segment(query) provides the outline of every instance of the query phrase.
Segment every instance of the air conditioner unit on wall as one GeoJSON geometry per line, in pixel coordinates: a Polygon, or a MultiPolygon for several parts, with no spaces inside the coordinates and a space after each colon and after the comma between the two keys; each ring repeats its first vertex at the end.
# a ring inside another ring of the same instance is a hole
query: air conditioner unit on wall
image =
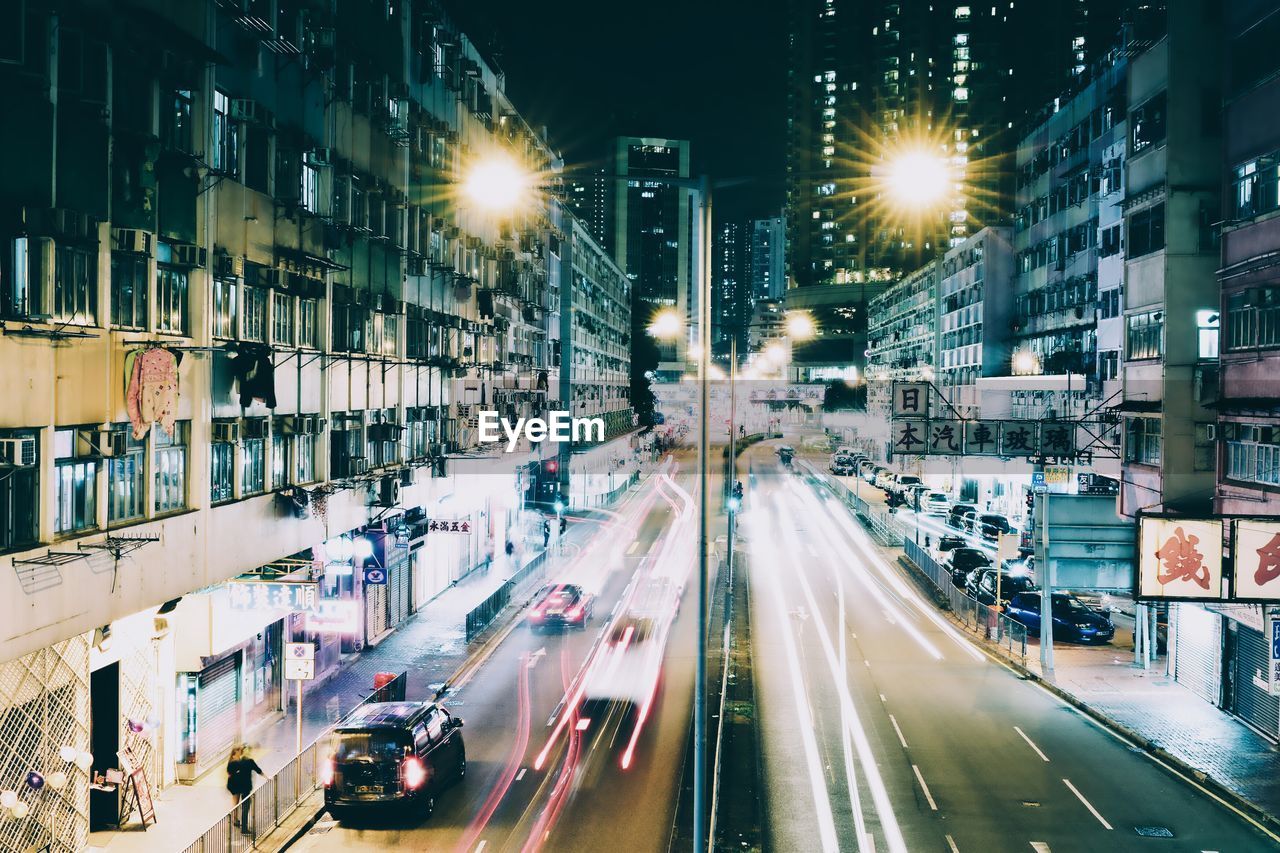
{"type": "Polygon", "coordinates": [[[135,229],[112,229],[112,236],[113,248],[118,251],[150,255],[152,246],[152,235],[148,232],[135,229]]]}
{"type": "Polygon", "coordinates": [[[402,486],[398,475],[383,477],[379,482],[377,505],[386,508],[391,508],[396,506],[401,502],[402,486]]]}
{"type": "Polygon", "coordinates": [[[8,438],[0,439],[0,465],[11,467],[33,467],[36,463],[36,439],[32,437],[23,437],[21,438],[8,438]]]}
{"type": "Polygon", "coordinates": [[[213,423],[212,434],[212,441],[222,443],[231,443],[238,442],[240,438],[240,426],[239,422],[233,421],[218,421],[213,423]]]}

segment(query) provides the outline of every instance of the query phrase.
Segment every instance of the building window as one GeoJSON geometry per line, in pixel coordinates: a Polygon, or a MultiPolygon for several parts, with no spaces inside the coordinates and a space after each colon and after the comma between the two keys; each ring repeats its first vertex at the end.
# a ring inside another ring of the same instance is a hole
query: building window
{"type": "Polygon", "coordinates": [[[400,438],[403,431],[397,422],[397,411],[392,407],[375,414],[376,421],[368,426],[368,444],[367,455],[370,469],[396,464],[400,459],[400,438]]]}
{"type": "Polygon", "coordinates": [[[285,434],[277,422],[277,428],[273,431],[271,446],[271,460],[272,488],[281,488],[291,483],[291,476],[290,453],[293,442],[293,436],[285,434]]]}
{"type": "Polygon", "coordinates": [[[266,289],[257,287],[245,287],[243,303],[242,339],[246,341],[266,342],[267,315],[267,303],[268,293],[266,289]]]}
{"type": "Polygon", "coordinates": [[[97,252],[75,246],[56,245],[55,257],[54,303],[51,314],[53,319],[60,322],[90,325],[96,323],[97,300],[97,252]]]}
{"type": "Polygon", "coordinates": [[[367,470],[367,461],[362,433],[362,424],[361,415],[357,413],[335,413],[333,417],[330,441],[331,467],[331,477],[338,478],[357,476],[367,470]]]}
{"type": "Polygon", "coordinates": [[[211,499],[214,504],[232,500],[234,496],[234,452],[235,444],[231,442],[214,442],[210,445],[211,451],[210,482],[211,486],[211,499]]]}
{"type": "Polygon", "coordinates": [[[266,440],[262,438],[245,438],[241,443],[241,497],[265,493],[266,489],[266,440]]]}
{"type": "Polygon", "coordinates": [[[1129,218],[1128,231],[1127,258],[1136,258],[1163,249],[1165,245],[1165,206],[1163,202],[1138,212],[1129,218]]]}
{"type": "Polygon", "coordinates": [[[193,136],[193,99],[191,90],[178,89],[170,91],[162,121],[162,141],[167,147],[188,153],[194,153],[193,136]]]}
{"type": "Polygon", "coordinates": [[[187,333],[188,272],[184,269],[160,264],[157,271],[157,328],[161,331],[183,334],[187,333]]]}
{"type": "Polygon", "coordinates": [[[1131,361],[1160,358],[1163,354],[1163,311],[1153,311],[1127,315],[1126,322],[1127,359],[1131,361]]]}
{"type": "Polygon", "coordinates": [[[1135,155],[1149,148],[1163,143],[1166,135],[1166,93],[1163,92],[1145,102],[1130,113],[1131,141],[1131,153],[1135,155]]]}
{"type": "Polygon", "coordinates": [[[1234,170],[1234,191],[1231,196],[1233,219],[1248,219],[1275,210],[1278,204],[1277,191],[1277,168],[1274,154],[1243,163],[1234,170]]]}
{"type": "Polygon", "coordinates": [[[294,306],[297,298],[287,293],[273,292],[272,297],[272,343],[290,346],[294,346],[294,329],[295,325],[294,306]]]}
{"type": "Polygon", "coordinates": [[[190,423],[185,421],[175,422],[173,435],[169,436],[159,429],[153,431],[155,435],[154,507],[158,515],[186,509],[187,464],[190,429],[190,423]]]}
{"type": "Polygon", "coordinates": [[[1280,346],[1280,287],[1263,287],[1230,294],[1227,298],[1227,332],[1229,349],[1258,348],[1271,348],[1280,346]]]}
{"type": "Polygon", "coordinates": [[[9,468],[0,477],[0,551],[18,550],[35,545],[38,541],[39,529],[38,521],[40,504],[38,491],[39,445],[36,430],[0,430],[0,439],[32,438],[35,442],[36,454],[35,464],[29,466],[9,468]]]}
{"type": "Polygon", "coordinates": [[[314,482],[317,478],[315,464],[317,443],[317,436],[313,434],[295,435],[294,440],[296,459],[296,477],[294,482],[298,484],[305,484],[314,482]]]}
{"type": "Polygon", "coordinates": [[[319,304],[317,299],[300,299],[298,317],[298,336],[297,345],[302,347],[319,348],[319,329],[318,324],[319,304]]]}
{"type": "Polygon", "coordinates": [[[1161,462],[1161,422],[1159,418],[1138,417],[1126,419],[1126,448],[1125,461],[1142,464],[1157,465],[1161,462]]]}
{"type": "Polygon", "coordinates": [[[1216,360],[1219,355],[1219,312],[1211,310],[1201,310],[1196,312],[1197,338],[1197,355],[1200,360],[1216,360]]]}
{"type": "Polygon", "coordinates": [[[214,109],[212,130],[213,136],[211,164],[213,171],[232,177],[238,177],[238,125],[232,118],[230,112],[230,101],[226,93],[214,91],[214,109]]]}
{"type": "Polygon", "coordinates": [[[1226,440],[1224,465],[1228,479],[1274,485],[1280,485],[1280,428],[1270,425],[1259,425],[1227,423],[1222,425],[1226,440]]]}
{"type": "Polygon", "coordinates": [[[127,328],[146,329],[148,321],[147,310],[149,289],[148,260],[146,256],[127,253],[113,253],[111,263],[111,318],[114,325],[127,328]]]}
{"type": "Polygon", "coordinates": [[[232,278],[218,278],[213,281],[213,336],[221,338],[233,339],[237,337],[238,305],[239,280],[232,278]]]}
{"type": "Polygon", "coordinates": [[[1118,224],[1102,229],[1100,247],[1100,257],[1108,257],[1119,253],[1123,249],[1121,238],[1121,226],[1118,224]]]}
{"type": "Polygon", "coordinates": [[[1119,379],[1120,374],[1119,365],[1120,365],[1119,350],[1104,351],[1099,353],[1099,377],[1101,381],[1107,381],[1119,379]]]}
{"type": "Polygon", "coordinates": [[[112,427],[113,436],[117,442],[122,440],[115,436],[124,435],[125,453],[110,459],[108,463],[109,480],[108,503],[108,517],[111,522],[129,521],[141,518],[145,515],[145,497],[146,441],[135,439],[128,425],[112,427]]]}
{"type": "Polygon", "coordinates": [[[97,462],[92,458],[83,458],[81,451],[89,449],[82,446],[77,434],[83,430],[76,429],[58,429],[54,434],[55,474],[57,504],[55,518],[55,533],[63,535],[97,528],[96,501],[97,494],[96,481],[97,462]]]}

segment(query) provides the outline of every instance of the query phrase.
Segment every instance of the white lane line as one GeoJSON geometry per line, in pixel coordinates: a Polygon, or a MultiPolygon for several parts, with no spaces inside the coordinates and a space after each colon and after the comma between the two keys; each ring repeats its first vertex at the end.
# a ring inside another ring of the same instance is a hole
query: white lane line
{"type": "Polygon", "coordinates": [[[487,845],[487,840],[481,840],[477,845],[475,849],[475,853],[481,853],[487,845]]]}
{"type": "Polygon", "coordinates": [[[871,664],[870,664],[869,660],[864,659],[864,665],[868,668],[870,668],[871,664]]]}
{"type": "Polygon", "coordinates": [[[959,849],[956,843],[951,835],[947,834],[945,837],[949,847],[950,853],[960,853],[959,849]]]}
{"type": "Polygon", "coordinates": [[[661,536],[655,539],[648,552],[650,554],[651,554],[660,547],[659,546],[663,544],[663,537],[661,536]]]}
{"type": "Polygon", "coordinates": [[[1013,728],[1036,753],[1044,762],[1048,763],[1050,760],[1045,754],[1031,739],[1020,727],[1014,726],[1013,728]]]}
{"type": "Polygon", "coordinates": [[[890,713],[889,718],[900,742],[904,750],[909,748],[902,731],[894,715],[890,713]]]}
{"type": "Polygon", "coordinates": [[[879,697],[882,702],[887,702],[887,700],[885,694],[881,693],[880,695],[879,693],[879,697]]]}
{"type": "Polygon", "coordinates": [[[515,777],[515,781],[521,781],[525,775],[527,768],[521,768],[515,777]]]}
{"type": "Polygon", "coordinates": [[[813,709],[807,698],[801,676],[803,672],[795,640],[788,624],[789,619],[780,582],[775,573],[765,572],[772,589],[771,597],[776,605],[778,622],[785,627],[781,632],[784,650],[789,666],[789,678],[798,717],[806,721],[800,732],[821,841],[823,851],[839,851],[839,846],[830,799],[823,772],[813,722],[813,709]]]}
{"type": "Polygon", "coordinates": [[[629,548],[626,553],[629,555],[633,554],[639,547],[640,544],[638,540],[633,542],[629,548]]]}
{"type": "Polygon", "coordinates": [[[1032,841],[1030,844],[1033,849],[1037,853],[1051,853],[1050,847],[1047,843],[1043,842],[1032,841]]]}
{"type": "Polygon", "coordinates": [[[1102,825],[1107,830],[1113,830],[1112,825],[1106,821],[1096,809],[1081,793],[1071,782],[1069,779],[1063,778],[1062,780],[1065,784],[1079,800],[1102,825]]]}
{"type": "Polygon", "coordinates": [[[938,807],[931,794],[918,766],[913,764],[912,768],[915,775],[930,807],[934,811],[938,811],[938,807]]]}

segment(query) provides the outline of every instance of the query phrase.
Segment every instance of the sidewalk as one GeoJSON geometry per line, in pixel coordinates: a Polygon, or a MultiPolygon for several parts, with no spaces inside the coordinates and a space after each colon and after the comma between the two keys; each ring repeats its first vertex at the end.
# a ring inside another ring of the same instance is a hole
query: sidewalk
{"type": "MultiPolygon", "coordinates": [[[[515,561],[500,555],[492,565],[474,570],[435,597],[383,641],[344,661],[340,670],[304,697],[303,746],[307,746],[372,692],[373,676],[380,671],[407,672],[406,699],[417,701],[433,698],[437,690],[468,658],[469,648],[465,640],[465,619],[468,612],[499,588],[518,569],[515,561]]],[[[121,830],[90,833],[88,850],[112,853],[168,853],[184,850],[232,809],[232,798],[225,788],[226,777],[220,768],[213,768],[192,785],[172,785],[155,796],[156,823],[144,831],[136,820],[121,830]]],[[[289,711],[247,737],[251,753],[268,778],[276,774],[295,757],[296,724],[291,692],[286,691],[289,711]]],[[[565,538],[570,544],[587,536],[584,525],[572,525],[565,538]]],[[[518,564],[522,567],[543,552],[541,548],[527,548],[518,564]]],[[[553,560],[558,546],[555,535],[550,543],[553,560]]]]}

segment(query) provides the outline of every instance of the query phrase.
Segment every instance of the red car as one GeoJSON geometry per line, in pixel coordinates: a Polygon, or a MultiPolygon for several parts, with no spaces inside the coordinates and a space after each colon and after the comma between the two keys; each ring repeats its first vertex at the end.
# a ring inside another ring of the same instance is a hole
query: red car
{"type": "Polygon", "coordinates": [[[591,615],[593,600],[581,587],[573,584],[551,584],[539,591],[529,615],[529,623],[532,629],[560,628],[573,627],[584,629],[591,615]]]}

